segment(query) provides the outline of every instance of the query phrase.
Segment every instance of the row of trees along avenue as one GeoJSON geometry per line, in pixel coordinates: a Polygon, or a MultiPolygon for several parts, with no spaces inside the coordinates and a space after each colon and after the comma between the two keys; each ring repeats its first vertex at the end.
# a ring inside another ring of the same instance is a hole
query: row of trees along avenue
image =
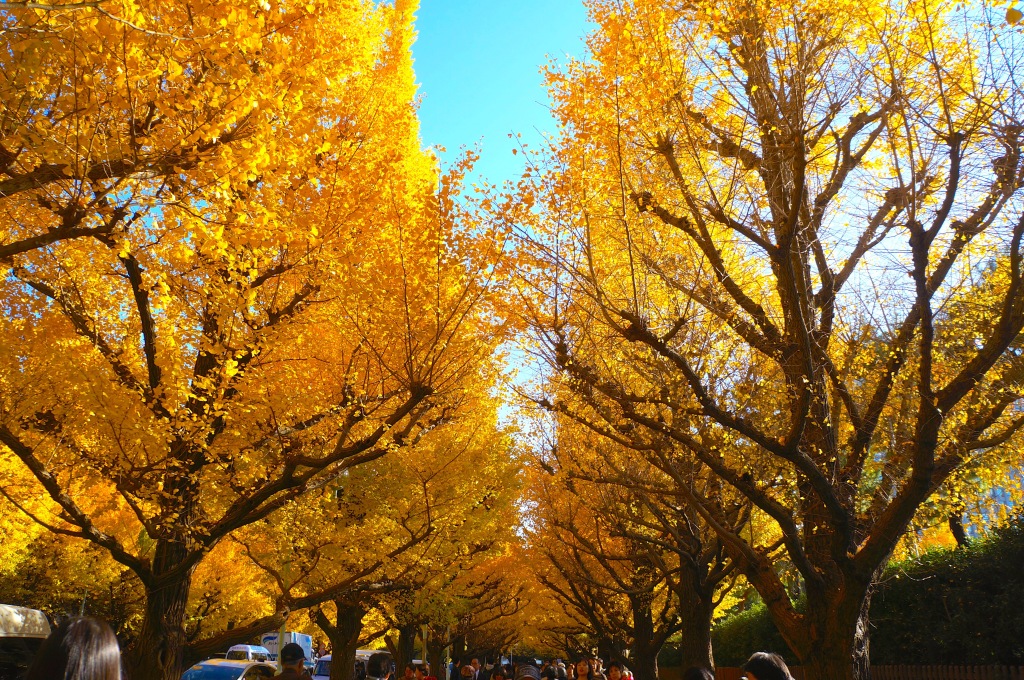
{"type": "Polygon", "coordinates": [[[5,3],[0,75],[0,445],[3,499],[50,532],[90,542],[142,584],[142,613],[126,656],[132,678],[178,680],[185,656],[187,616],[201,616],[192,587],[197,572],[218,550],[261,566],[279,596],[264,616],[233,621],[234,631],[204,628],[189,658],[277,624],[292,609],[325,605],[325,627],[344,627],[347,606],[366,606],[355,596],[422,585],[496,544],[459,535],[459,526],[512,525],[481,475],[505,476],[511,447],[495,423],[494,349],[503,337],[492,284],[501,273],[505,236],[457,196],[468,158],[443,177],[419,142],[411,61],[412,2],[119,1],[93,3],[5,3]],[[446,468],[470,478],[453,482],[446,468]],[[404,496],[389,503],[386,488],[404,496]]]}
{"type": "MultiPolygon", "coordinates": [[[[518,306],[534,341],[526,347],[549,371],[523,393],[549,413],[550,434],[536,487],[556,500],[538,501],[535,548],[548,558],[539,570],[566,608],[600,640],[609,620],[638,598],[649,611],[633,610],[623,635],[660,636],[658,615],[681,582],[691,603],[721,596],[709,579],[736,570],[756,589],[808,679],[859,680],[868,677],[868,609],[873,585],[916,513],[935,496],[962,497],[977,469],[1009,460],[1019,469],[1024,310],[1024,90],[1020,86],[1021,28],[979,6],[923,0],[901,2],[592,0],[588,5],[596,26],[584,58],[547,73],[560,130],[521,185],[538,207],[521,233],[529,263],[518,306]],[[789,587],[787,569],[797,572],[799,588],[789,587]]],[[[684,644],[684,663],[711,664],[709,638],[684,644]]]]}
{"type": "Polygon", "coordinates": [[[525,634],[555,650],[629,657],[639,680],[657,680],[657,653],[669,637],[682,635],[685,665],[713,666],[710,631],[714,611],[739,577],[757,591],[809,680],[865,680],[868,676],[868,608],[874,584],[912,522],[945,513],[961,540],[963,505],[1009,467],[1019,470],[1024,378],[1024,88],[1020,87],[1021,28],[982,7],[931,0],[587,0],[594,27],[584,58],[546,72],[558,131],[507,197],[462,192],[471,152],[443,174],[419,140],[411,53],[415,0],[4,2],[0,99],[0,525],[27,541],[0,545],[0,575],[17,574],[22,594],[52,570],[103,602],[119,625],[132,678],[178,680],[184,665],[303,615],[333,642],[342,679],[357,646],[382,640],[400,661],[412,659],[419,634],[436,664],[441,648],[507,649],[525,634]],[[533,357],[540,369],[517,387],[537,413],[532,463],[525,472],[512,429],[500,424],[502,361],[533,357]],[[522,351],[502,354],[510,328],[522,330],[522,351]]]}

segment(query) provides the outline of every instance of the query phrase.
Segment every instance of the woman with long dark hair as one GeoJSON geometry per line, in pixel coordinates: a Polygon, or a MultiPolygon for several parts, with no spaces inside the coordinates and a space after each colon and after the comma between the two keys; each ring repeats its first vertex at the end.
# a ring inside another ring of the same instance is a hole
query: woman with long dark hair
{"type": "Polygon", "coordinates": [[[25,680],[121,680],[122,674],[120,649],[114,633],[105,622],[89,617],[77,617],[64,620],[43,643],[25,680]]]}
{"type": "Polygon", "coordinates": [[[603,676],[600,675],[597,669],[596,662],[593,658],[582,658],[574,665],[575,675],[575,680],[600,680],[603,676]]]}

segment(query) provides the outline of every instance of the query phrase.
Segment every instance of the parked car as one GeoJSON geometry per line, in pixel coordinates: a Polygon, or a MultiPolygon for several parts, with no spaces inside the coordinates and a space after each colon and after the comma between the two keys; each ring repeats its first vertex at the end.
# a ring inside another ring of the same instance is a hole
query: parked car
{"type": "Polygon", "coordinates": [[[311,673],[313,680],[329,680],[330,672],[330,668],[332,657],[331,653],[323,656],[317,661],[314,669],[311,673]]]}
{"type": "Polygon", "coordinates": [[[187,670],[180,680],[266,680],[272,678],[278,670],[274,666],[268,663],[226,659],[210,659],[196,664],[187,670]]]}
{"type": "Polygon", "coordinates": [[[50,625],[45,615],[40,611],[23,607],[0,604],[0,680],[19,680],[24,677],[42,643],[50,635],[50,625]]]}
{"type": "Polygon", "coordinates": [[[271,660],[274,658],[269,650],[265,647],[261,646],[240,644],[231,646],[228,651],[225,658],[229,660],[257,661],[264,662],[271,660]]]}

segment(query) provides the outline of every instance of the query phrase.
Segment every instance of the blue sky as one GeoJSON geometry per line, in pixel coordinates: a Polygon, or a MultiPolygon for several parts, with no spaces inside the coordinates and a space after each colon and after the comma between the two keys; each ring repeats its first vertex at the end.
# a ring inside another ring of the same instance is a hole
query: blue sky
{"type": "Polygon", "coordinates": [[[463,145],[471,147],[482,141],[482,155],[475,173],[495,184],[520,176],[522,156],[513,156],[509,133],[522,133],[524,141],[536,148],[539,131],[552,131],[554,126],[546,107],[546,94],[539,69],[552,56],[564,62],[565,55],[582,56],[587,25],[583,0],[421,0],[416,23],[418,37],[413,47],[414,66],[422,102],[420,112],[422,142],[427,146],[442,145],[448,150],[443,159],[449,163],[463,145]]]}

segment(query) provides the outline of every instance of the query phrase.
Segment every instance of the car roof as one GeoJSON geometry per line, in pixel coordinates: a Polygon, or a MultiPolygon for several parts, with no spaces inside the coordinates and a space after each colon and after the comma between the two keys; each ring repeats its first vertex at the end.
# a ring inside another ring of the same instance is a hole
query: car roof
{"type": "Polygon", "coordinates": [[[0,637],[21,637],[44,638],[48,637],[50,633],[50,625],[44,613],[38,610],[12,605],[0,604],[0,637]]]}
{"type": "Polygon", "coordinates": [[[268,665],[261,662],[255,662],[247,660],[232,660],[215,658],[202,661],[194,665],[197,666],[203,665],[208,666],[221,666],[242,668],[251,665],[268,665]]]}

